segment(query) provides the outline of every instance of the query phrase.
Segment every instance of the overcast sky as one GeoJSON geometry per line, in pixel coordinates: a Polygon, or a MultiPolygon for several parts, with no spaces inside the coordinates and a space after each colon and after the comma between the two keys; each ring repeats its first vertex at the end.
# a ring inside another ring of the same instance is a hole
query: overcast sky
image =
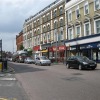
{"type": "Polygon", "coordinates": [[[0,39],[2,39],[3,43],[3,50],[8,51],[12,51],[10,52],[16,51],[16,44],[15,46],[16,35],[22,30],[25,19],[26,19],[32,15],[36,14],[38,12],[56,0],[0,0],[0,39]]]}

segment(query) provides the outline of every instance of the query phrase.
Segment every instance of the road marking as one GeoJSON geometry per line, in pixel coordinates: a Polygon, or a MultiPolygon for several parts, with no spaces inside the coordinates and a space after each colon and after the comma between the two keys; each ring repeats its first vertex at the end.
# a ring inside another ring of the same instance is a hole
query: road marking
{"type": "Polygon", "coordinates": [[[8,81],[13,81],[17,79],[15,78],[0,78],[0,80],[5,81],[3,80],[8,81]]]}

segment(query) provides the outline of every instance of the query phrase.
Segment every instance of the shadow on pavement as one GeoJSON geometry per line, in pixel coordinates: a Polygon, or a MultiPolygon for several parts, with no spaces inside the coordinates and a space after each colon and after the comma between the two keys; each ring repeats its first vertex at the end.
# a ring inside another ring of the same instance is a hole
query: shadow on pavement
{"type": "MultiPolygon", "coordinates": [[[[27,64],[26,65],[22,63],[9,63],[8,66],[12,67],[14,69],[15,73],[20,73],[33,72],[41,71],[45,71],[47,69],[41,69],[32,67],[27,64]]],[[[33,64],[33,66],[34,66],[34,65],[33,64]]]]}

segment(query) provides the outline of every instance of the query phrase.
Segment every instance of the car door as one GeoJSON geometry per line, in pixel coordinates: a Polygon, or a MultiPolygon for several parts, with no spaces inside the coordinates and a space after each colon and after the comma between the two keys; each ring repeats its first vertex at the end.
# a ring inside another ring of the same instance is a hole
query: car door
{"type": "Polygon", "coordinates": [[[73,60],[73,67],[76,68],[78,67],[78,61],[76,57],[74,57],[73,60]]]}
{"type": "Polygon", "coordinates": [[[69,66],[72,67],[73,67],[73,59],[74,61],[73,57],[70,57],[68,60],[69,66]]]}
{"type": "Polygon", "coordinates": [[[36,64],[38,64],[38,58],[36,58],[35,61],[36,64]]]}

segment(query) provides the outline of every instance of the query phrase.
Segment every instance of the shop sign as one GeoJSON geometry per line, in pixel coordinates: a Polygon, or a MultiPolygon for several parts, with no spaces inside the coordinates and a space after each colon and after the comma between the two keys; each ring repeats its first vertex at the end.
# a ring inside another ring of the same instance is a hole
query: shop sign
{"type": "Polygon", "coordinates": [[[49,47],[49,51],[52,52],[53,50],[53,48],[51,47],[49,47]]]}
{"type": "Polygon", "coordinates": [[[92,48],[93,46],[92,45],[88,45],[87,48],[92,48]]]}
{"type": "Polygon", "coordinates": [[[33,49],[35,51],[39,51],[40,50],[40,46],[34,46],[33,49]]]}
{"type": "Polygon", "coordinates": [[[100,48],[100,44],[99,44],[96,46],[100,48]]]}
{"type": "Polygon", "coordinates": [[[59,51],[62,51],[66,49],[66,46],[62,46],[64,45],[58,47],[59,51]]]}
{"type": "Polygon", "coordinates": [[[57,47],[53,47],[53,51],[56,51],[57,49],[57,47]]]}

